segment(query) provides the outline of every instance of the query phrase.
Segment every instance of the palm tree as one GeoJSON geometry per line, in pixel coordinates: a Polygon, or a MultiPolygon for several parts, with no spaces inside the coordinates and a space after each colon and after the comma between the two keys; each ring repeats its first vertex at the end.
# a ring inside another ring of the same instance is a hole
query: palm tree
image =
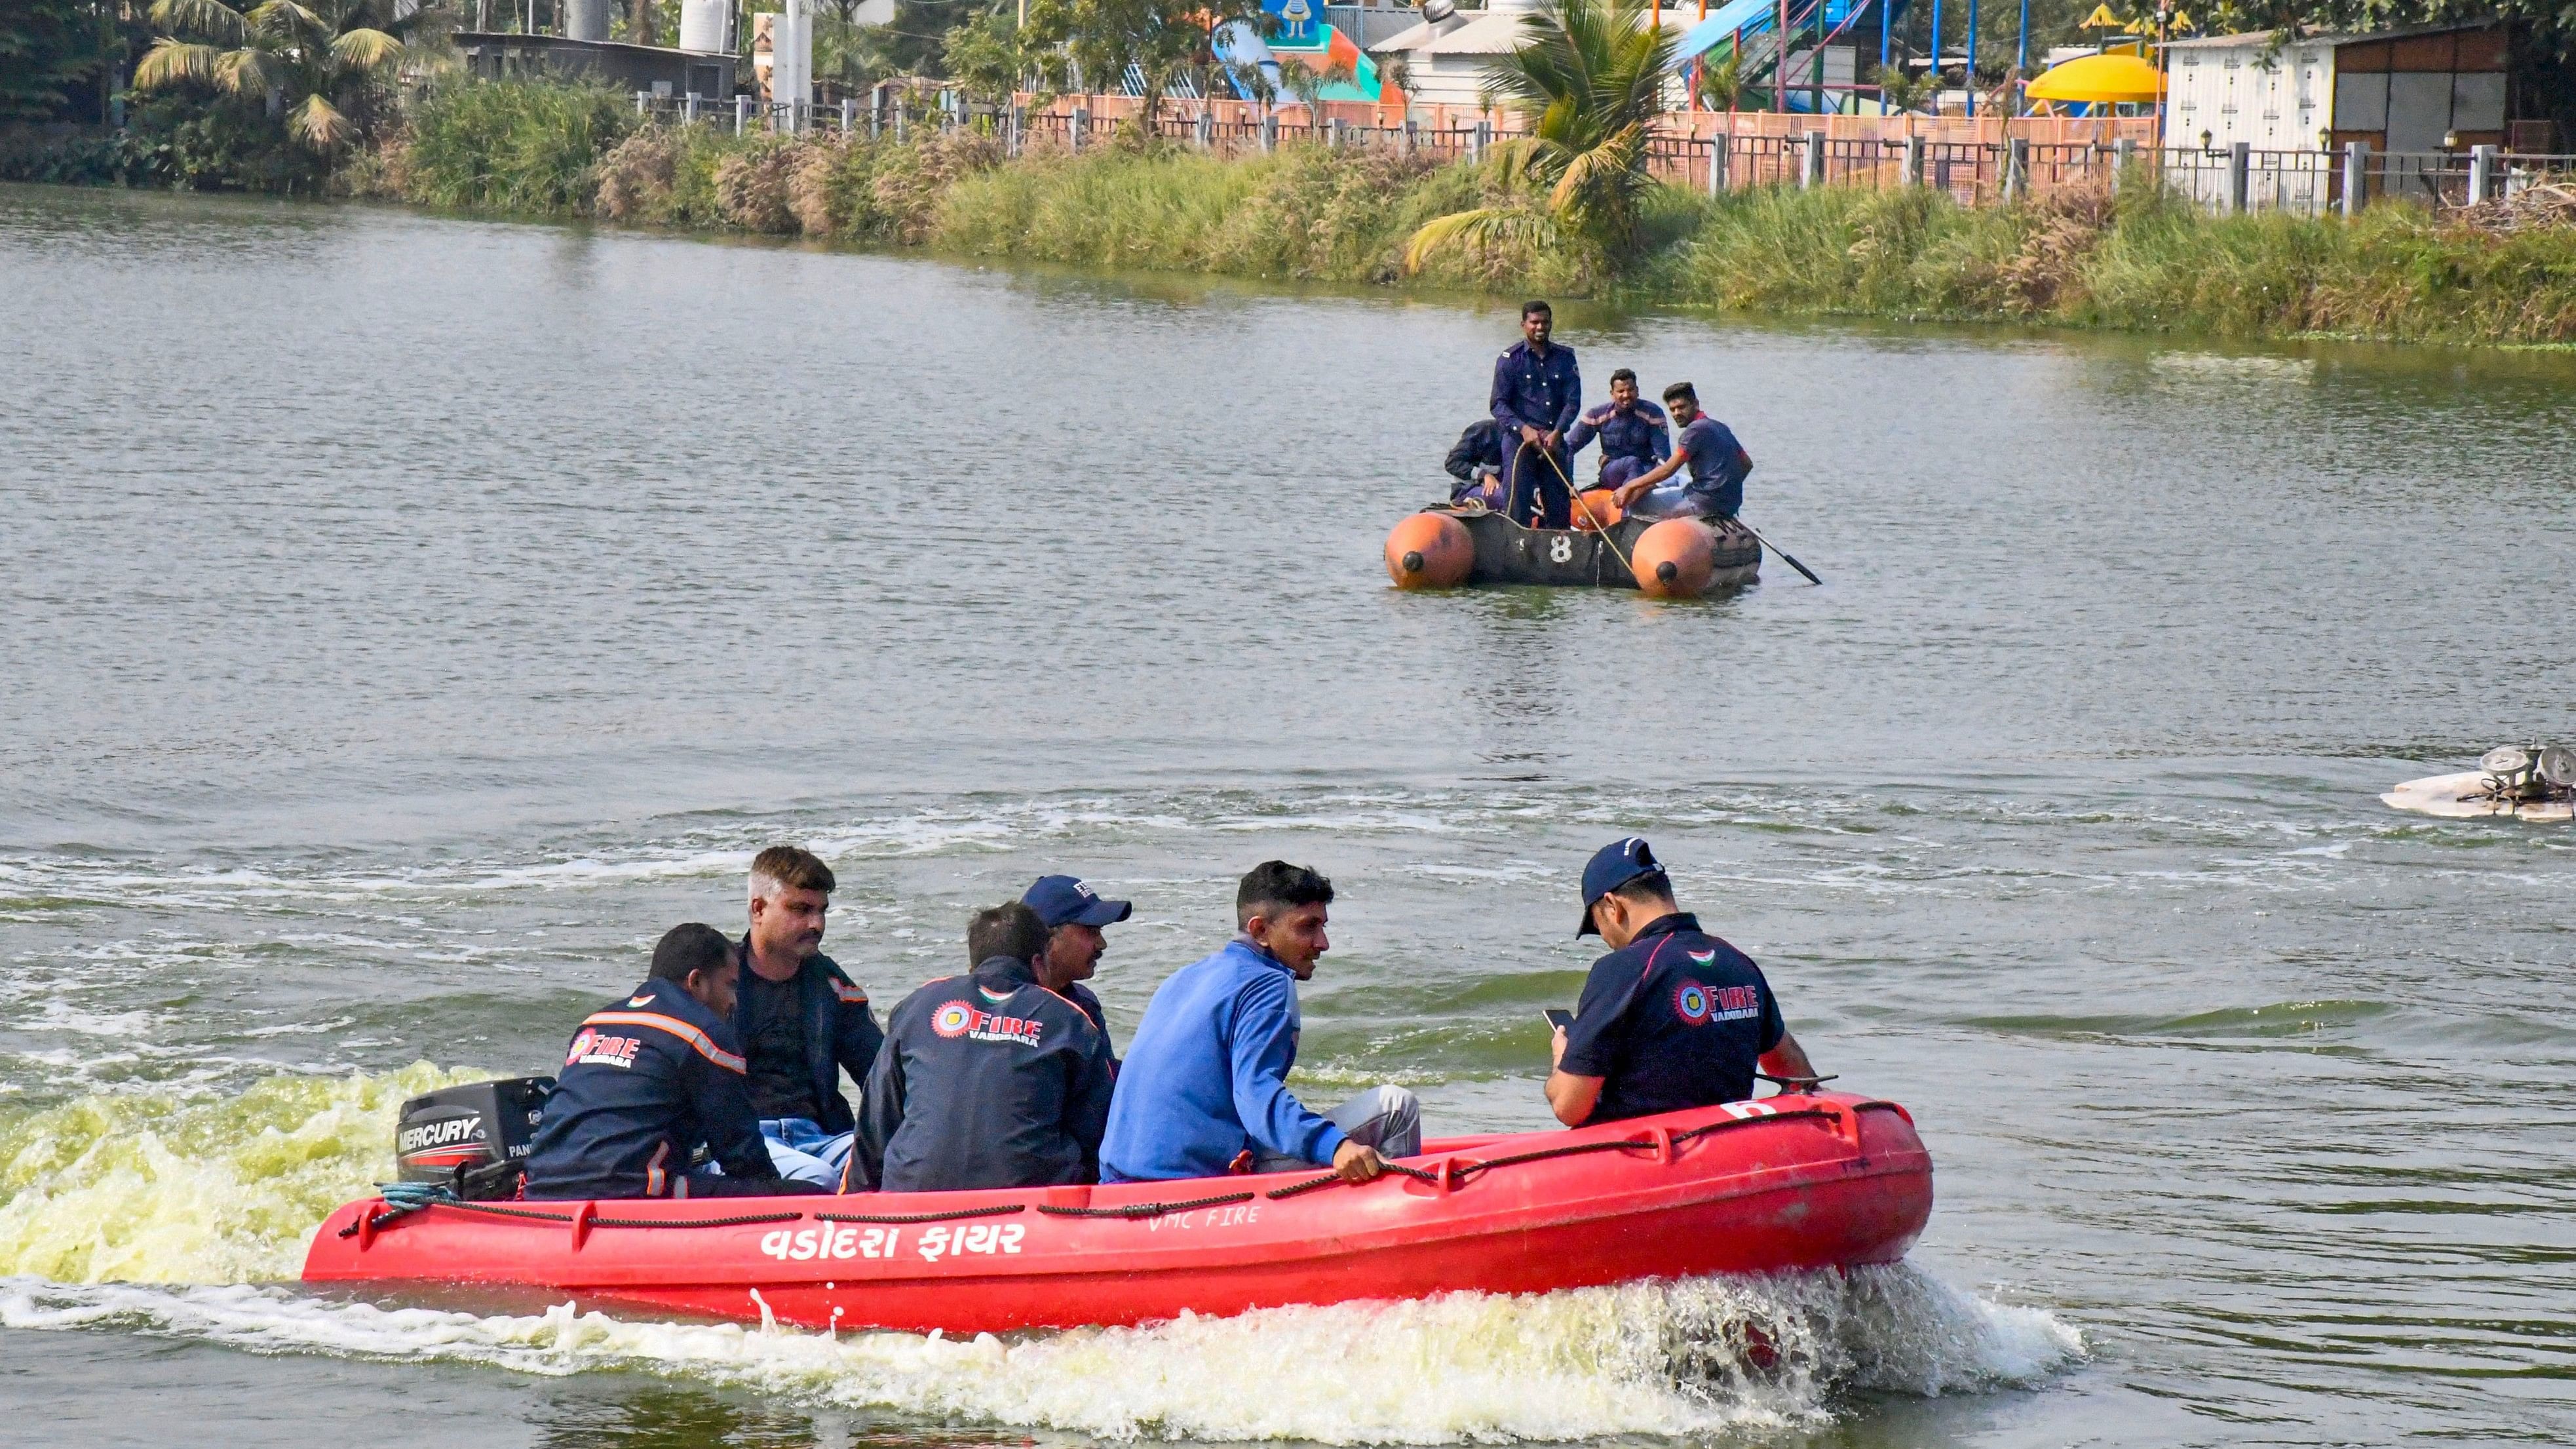
{"type": "Polygon", "coordinates": [[[1322,93],[1331,86],[1350,83],[1355,77],[1354,69],[1346,62],[1334,62],[1317,70],[1293,61],[1283,61],[1279,67],[1281,86],[1305,105],[1312,131],[1320,137],[1327,127],[1322,106],[1322,93]]]}
{"type": "Polygon", "coordinates": [[[397,32],[408,29],[418,15],[393,20],[390,0],[265,0],[244,12],[216,0],[156,0],[149,14],[156,27],[198,39],[161,34],[135,69],[134,88],[147,91],[200,83],[230,95],[263,97],[270,115],[284,113],[287,133],[310,149],[327,155],[355,138],[385,76],[407,56],[397,32]]]}
{"type": "Polygon", "coordinates": [[[1405,252],[1409,270],[1447,248],[1511,244],[1559,246],[1571,243],[1605,261],[1635,248],[1640,205],[1653,183],[1647,168],[1650,130],[1666,110],[1665,87],[1672,78],[1676,37],[1662,27],[1655,0],[1544,0],[1521,21],[1521,44],[1491,65],[1485,102],[1507,101],[1528,120],[1533,134],[1495,145],[1490,176],[1503,202],[1436,218],[1415,232],[1405,252]]]}

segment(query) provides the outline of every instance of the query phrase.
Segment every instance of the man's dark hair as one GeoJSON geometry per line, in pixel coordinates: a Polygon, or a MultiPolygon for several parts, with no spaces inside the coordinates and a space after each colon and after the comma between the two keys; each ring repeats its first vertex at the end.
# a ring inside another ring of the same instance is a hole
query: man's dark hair
{"type": "Polygon", "coordinates": [[[1533,315],[1546,315],[1552,318],[1552,309],[1549,303],[1543,300],[1534,299],[1524,303],[1520,314],[1523,320],[1533,315]]]}
{"type": "Polygon", "coordinates": [[[1667,387],[1662,394],[1663,400],[1668,403],[1685,398],[1697,405],[1698,401],[1693,385],[1688,382],[1677,382],[1667,387]]]}
{"type": "Polygon", "coordinates": [[[762,850],[755,858],[752,868],[755,895],[765,895],[759,884],[765,879],[783,888],[819,891],[828,894],[836,889],[836,881],[832,871],[820,858],[797,846],[779,845],[762,850]]]}
{"type": "Polygon", "coordinates": [[[1609,893],[1631,903],[1640,905],[1673,904],[1674,900],[1672,888],[1668,875],[1663,871],[1657,870],[1639,876],[1615,888],[1609,893]]]}
{"type": "Polygon", "coordinates": [[[1241,879],[1236,899],[1238,926],[1246,925],[1254,915],[1272,916],[1307,905],[1328,904],[1334,900],[1334,889],[1328,878],[1311,869],[1272,859],[1256,866],[1241,879]]]}
{"type": "Polygon", "coordinates": [[[1637,377],[1633,370],[1624,367],[1615,370],[1609,377],[1609,382],[1615,384],[1624,381],[1634,386],[1637,382],[1637,377]]]}
{"type": "Polygon", "coordinates": [[[970,922],[967,939],[970,962],[975,965],[998,956],[1031,962],[1046,949],[1050,932],[1037,912],[1022,902],[1014,901],[979,911],[970,922]]]}
{"type": "Polygon", "coordinates": [[[683,983],[693,974],[700,972],[720,973],[732,959],[733,944],[713,926],[692,922],[673,927],[662,936],[653,950],[650,978],[683,983]]]}

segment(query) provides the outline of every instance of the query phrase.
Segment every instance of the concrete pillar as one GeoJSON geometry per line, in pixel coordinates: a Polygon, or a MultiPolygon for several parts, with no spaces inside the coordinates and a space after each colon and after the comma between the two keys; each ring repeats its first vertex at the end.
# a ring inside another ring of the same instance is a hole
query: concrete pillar
{"type": "Polygon", "coordinates": [[[2250,203],[2250,143],[2245,141],[2232,142],[2229,149],[2229,209],[2231,213],[2242,214],[2248,210],[2250,203]]]}
{"type": "Polygon", "coordinates": [[[1825,170],[1826,133],[1818,129],[1811,129],[1806,134],[1801,166],[1800,189],[1810,189],[1824,185],[1825,170]]]}
{"type": "Polygon", "coordinates": [[[747,130],[751,110],[752,98],[747,94],[738,94],[735,98],[735,110],[734,131],[737,136],[743,135],[747,130]]]}
{"type": "Polygon", "coordinates": [[[1004,141],[1006,157],[1015,158],[1021,154],[1026,110],[1024,105],[1014,103],[1006,113],[1004,141]]]}
{"type": "Polygon", "coordinates": [[[1276,147],[1278,130],[1277,119],[1275,113],[1263,115],[1260,125],[1260,151],[1265,155],[1273,153],[1276,147]]]}
{"type": "Polygon", "coordinates": [[[887,92],[884,84],[880,83],[870,88],[869,111],[869,136],[872,141],[880,137],[884,128],[887,103],[887,92]]]}
{"type": "Polygon", "coordinates": [[[2478,145],[2471,148],[2469,186],[2469,201],[2473,204],[2494,199],[2499,148],[2493,145],[2478,145]]]}
{"type": "Polygon", "coordinates": [[[1902,184],[1909,187],[1924,185],[1926,180],[1925,156],[1926,150],[1924,138],[1918,135],[1909,135],[1905,140],[1901,172],[1902,184]]]}
{"type": "Polygon", "coordinates": [[[1214,127],[1213,112],[1204,102],[1194,126],[1196,148],[1204,152],[1213,151],[1214,127]]]}
{"type": "Polygon", "coordinates": [[[2357,217],[2367,204],[2368,160],[2371,149],[2367,142],[2355,140],[2346,144],[2343,165],[2343,192],[2341,202],[2342,213],[2347,220],[2357,217]]]}
{"type": "Polygon", "coordinates": [[[845,139],[855,131],[856,115],[856,102],[854,98],[844,97],[840,103],[840,133],[845,139]]]}
{"type": "Polygon", "coordinates": [[[635,93],[636,113],[639,116],[647,115],[649,110],[650,92],[640,90],[635,93]]]}
{"type": "Polygon", "coordinates": [[[1469,160],[1474,163],[1482,163],[1492,139],[1492,123],[1488,120],[1479,119],[1474,129],[1470,145],[1469,160]]]}
{"type": "Polygon", "coordinates": [[[1710,138],[1710,152],[1706,184],[1707,194],[1712,198],[1722,195],[1728,188],[1729,157],[1731,136],[1725,132],[1710,138]]]}
{"type": "Polygon", "coordinates": [[[683,109],[684,124],[693,124],[698,120],[701,98],[699,93],[692,91],[685,94],[683,109]]]}
{"type": "Polygon", "coordinates": [[[2126,184],[2127,174],[2136,163],[2136,143],[2134,139],[2123,137],[2116,142],[2113,149],[2113,164],[2112,187],[2115,192],[2126,184]]]}
{"type": "Polygon", "coordinates": [[[2004,190],[2006,202],[2020,201],[2026,197],[2029,187],[2029,154],[2027,137],[2009,137],[2007,145],[2006,166],[2004,190]]]}
{"type": "Polygon", "coordinates": [[[1328,145],[1334,149],[1341,149],[1346,143],[1346,122],[1341,117],[1331,117],[1328,122],[1328,145]]]}
{"type": "Polygon", "coordinates": [[[1401,129],[1401,147],[1404,155],[1411,156],[1417,148],[1419,143],[1418,123],[1408,117],[1403,123],[1401,129]]]}
{"type": "Polygon", "coordinates": [[[1087,107],[1077,106],[1071,114],[1068,131],[1069,145],[1073,154],[1080,154],[1086,142],[1090,114],[1087,107]]]}

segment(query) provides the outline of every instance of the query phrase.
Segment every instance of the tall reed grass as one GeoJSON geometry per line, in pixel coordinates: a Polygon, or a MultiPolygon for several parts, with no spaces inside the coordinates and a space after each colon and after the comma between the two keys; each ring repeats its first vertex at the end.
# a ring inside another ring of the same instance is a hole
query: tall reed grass
{"type": "Polygon", "coordinates": [[[507,83],[451,86],[433,93],[377,169],[375,190],[426,205],[921,246],[956,254],[1118,268],[1386,284],[1417,282],[1515,292],[1594,291],[1638,301],[1790,314],[2017,322],[2241,335],[2322,333],[2449,342],[2576,342],[2576,226],[2487,233],[2404,206],[2376,206],[2355,223],[2276,216],[2210,217],[2154,189],[2056,195],[2010,207],[1969,209],[1932,190],[1762,189],[1712,199],[1665,187],[1650,196],[1642,216],[1645,250],[1611,277],[1593,274],[1583,259],[1524,248],[1450,256],[1429,274],[1408,275],[1399,263],[1405,239],[1426,220],[1491,199],[1491,180],[1474,168],[1299,142],[1268,156],[1230,160],[1122,140],[1080,157],[1044,151],[1006,162],[990,137],[936,134],[908,139],[737,137],[722,129],[639,126],[618,95],[563,85],[507,83]]]}

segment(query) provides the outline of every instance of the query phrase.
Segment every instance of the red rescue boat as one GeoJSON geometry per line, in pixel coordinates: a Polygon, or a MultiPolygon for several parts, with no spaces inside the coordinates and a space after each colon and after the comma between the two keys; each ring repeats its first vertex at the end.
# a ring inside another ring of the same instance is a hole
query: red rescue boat
{"type": "Polygon", "coordinates": [[[1356,1186],[1317,1172],[1094,1187],[686,1201],[439,1203],[407,1213],[374,1198],[338,1208],[315,1235],[303,1273],[306,1282],[458,1283],[542,1287],[592,1302],[806,1326],[964,1332],[1139,1323],[1284,1305],[1421,1297],[1452,1290],[1518,1293],[1676,1276],[1827,1268],[1897,1261],[1921,1233],[1932,1205],[1931,1161],[1906,1111],[1895,1103],[1836,1093],[1774,1097],[1566,1131],[1435,1140],[1379,1181],[1356,1186]]]}

